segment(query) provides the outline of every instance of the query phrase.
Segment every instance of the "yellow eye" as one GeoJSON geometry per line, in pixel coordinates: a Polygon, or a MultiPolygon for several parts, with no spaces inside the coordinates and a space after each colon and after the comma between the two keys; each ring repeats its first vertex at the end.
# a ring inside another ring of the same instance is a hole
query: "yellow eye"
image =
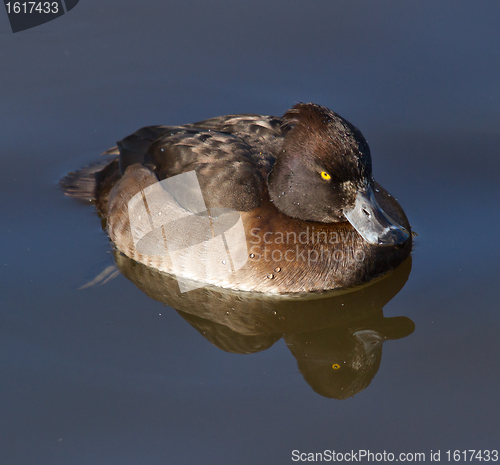
{"type": "Polygon", "coordinates": [[[340,368],[340,365],[336,363],[332,365],[332,367],[335,371],[336,370],[340,368]]]}
{"type": "Polygon", "coordinates": [[[321,177],[325,180],[330,180],[331,178],[331,177],[327,172],[323,171],[321,173],[321,177]]]}

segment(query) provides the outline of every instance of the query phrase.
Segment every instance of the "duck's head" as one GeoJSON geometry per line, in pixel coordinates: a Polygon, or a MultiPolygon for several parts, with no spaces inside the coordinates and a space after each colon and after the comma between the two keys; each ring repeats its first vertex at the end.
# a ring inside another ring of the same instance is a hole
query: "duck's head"
{"type": "Polygon", "coordinates": [[[318,105],[301,103],[296,105],[283,116],[283,129],[285,136],[281,152],[268,178],[268,188],[270,196],[277,209],[288,216],[306,221],[330,223],[348,221],[368,243],[376,245],[395,245],[404,243],[409,238],[409,232],[386,214],[375,200],[370,151],[367,143],[360,131],[347,121],[329,109],[318,105]]]}

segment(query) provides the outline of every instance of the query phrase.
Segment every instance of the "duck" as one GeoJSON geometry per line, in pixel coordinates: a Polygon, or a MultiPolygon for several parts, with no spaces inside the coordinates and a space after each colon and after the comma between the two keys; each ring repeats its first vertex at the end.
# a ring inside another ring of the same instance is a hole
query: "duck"
{"type": "Polygon", "coordinates": [[[280,117],[255,114],[234,114],[177,126],[146,126],[120,141],[105,153],[106,160],[67,175],[61,183],[66,194],[93,202],[115,249],[129,258],[155,270],[176,276],[181,292],[208,286],[244,291],[283,295],[298,295],[343,290],[363,285],[388,273],[398,267],[411,254],[412,236],[408,219],[396,199],[373,179],[370,147],[361,132],[347,120],[326,107],[312,103],[298,103],[280,117]]]}

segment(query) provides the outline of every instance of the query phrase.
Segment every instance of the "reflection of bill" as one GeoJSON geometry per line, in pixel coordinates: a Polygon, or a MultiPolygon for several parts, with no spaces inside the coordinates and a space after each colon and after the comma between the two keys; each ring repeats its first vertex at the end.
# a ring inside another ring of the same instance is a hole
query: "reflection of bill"
{"type": "Polygon", "coordinates": [[[38,26],[61,16],[72,9],[78,4],[79,0],[62,0],[40,1],[20,1],[4,0],[5,6],[11,27],[14,33],[38,26]]]}
{"type": "Polygon", "coordinates": [[[247,262],[248,255],[244,228],[239,212],[233,210],[218,208],[207,210],[195,170],[158,182],[135,194],[128,203],[130,227],[134,245],[138,253],[151,256],[170,255],[173,271],[177,278],[182,293],[205,285],[237,271],[247,262]],[[192,277],[196,282],[189,279],[193,270],[197,275],[192,277]]]}

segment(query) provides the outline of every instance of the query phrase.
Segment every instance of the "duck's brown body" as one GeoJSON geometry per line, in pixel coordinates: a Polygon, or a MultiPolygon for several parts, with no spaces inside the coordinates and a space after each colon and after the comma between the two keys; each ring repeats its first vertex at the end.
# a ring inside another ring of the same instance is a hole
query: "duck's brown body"
{"type": "MultiPolygon", "coordinates": [[[[164,179],[195,170],[208,210],[219,207],[239,211],[247,243],[238,244],[240,255],[244,250],[248,258],[243,266],[229,269],[232,263],[226,263],[230,272],[208,275],[200,271],[200,264],[196,257],[185,254],[181,277],[178,266],[175,270],[177,277],[221,287],[247,291],[288,294],[330,290],[360,285],[386,273],[399,265],[409,255],[411,248],[411,236],[402,243],[390,246],[381,246],[368,243],[348,221],[327,222],[306,220],[288,215],[276,208],[280,203],[271,198],[268,183],[269,174],[285,150],[290,129],[294,127],[290,120],[256,115],[234,115],[185,126],[145,128],[119,143],[119,149],[107,153],[119,153],[119,157],[94,174],[94,186],[87,185],[87,197],[94,197],[99,212],[106,221],[108,233],[116,248],[127,256],[154,269],[173,274],[174,268],[169,253],[151,255],[139,252],[130,222],[129,202],[138,193],[164,179]]],[[[387,216],[409,231],[410,227],[402,208],[382,187],[373,184],[376,200],[387,216]]],[[[322,213],[323,204],[314,208],[315,183],[304,188],[304,204],[309,198],[309,209],[322,213]]],[[[72,193],[82,193],[77,175],[72,193]]],[[[338,137],[344,141],[350,134],[343,133],[338,137]]],[[[295,195],[290,181],[290,199],[295,195]]],[[[322,202],[318,188],[318,203],[322,202]]],[[[176,209],[183,209],[174,201],[176,209]]]]}

